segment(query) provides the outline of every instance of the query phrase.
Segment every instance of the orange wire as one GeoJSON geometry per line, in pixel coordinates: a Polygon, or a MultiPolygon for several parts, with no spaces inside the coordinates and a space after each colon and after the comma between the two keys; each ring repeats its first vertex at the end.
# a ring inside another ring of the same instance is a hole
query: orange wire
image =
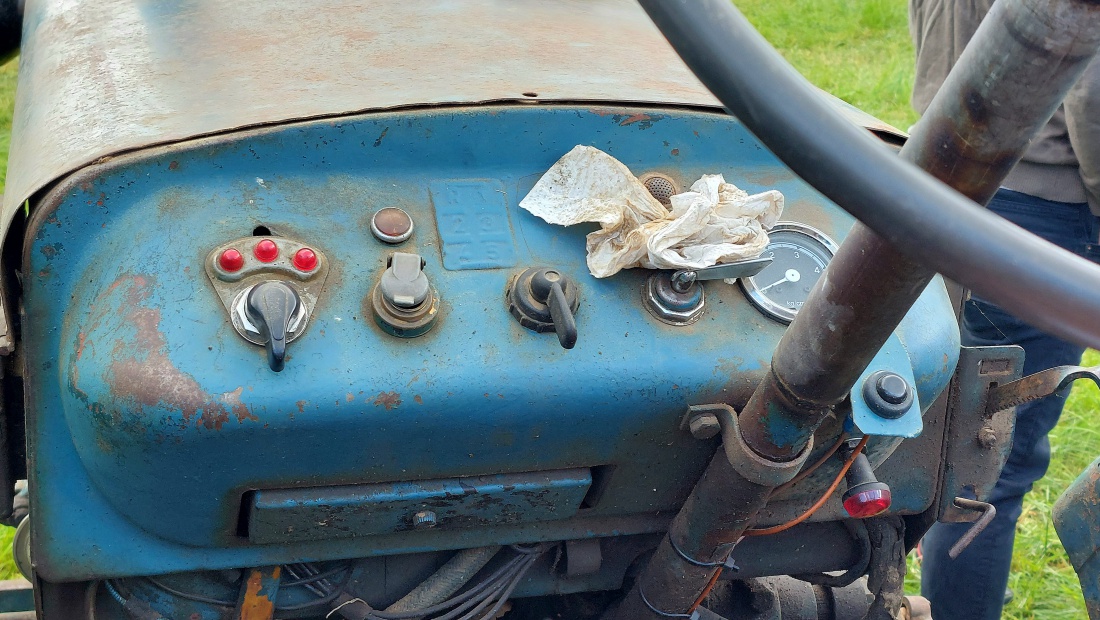
{"type": "Polygon", "coordinates": [[[709,594],[719,579],[723,571],[723,567],[720,566],[716,569],[714,574],[710,579],[705,587],[687,612],[690,615],[697,609],[709,594]]]}
{"type": "Polygon", "coordinates": [[[837,488],[850,468],[869,440],[869,436],[865,435],[847,459],[831,485],[814,505],[794,519],[783,524],[763,529],[749,529],[744,532],[744,536],[761,536],[775,534],[786,530],[806,520],[825,504],[837,488]]]}
{"type": "Polygon", "coordinates": [[[793,486],[811,475],[834,455],[847,439],[847,433],[842,432],[832,446],[813,464],[799,473],[791,480],[775,488],[772,492],[774,494],[793,486]]]}
{"type": "MultiPolygon", "coordinates": [[[[834,481],[818,501],[806,511],[794,519],[786,523],[768,528],[746,530],[743,536],[758,536],[774,534],[784,531],[806,520],[825,504],[837,488],[850,468],[869,440],[869,436],[865,435],[845,462],[834,481]]],[[[782,489],[792,485],[812,473],[836,452],[845,439],[846,435],[842,434],[838,440],[822,458],[790,482],[777,488],[782,489]]],[[[686,613],[691,614],[700,606],[715,586],[723,571],[723,567],[719,566],[715,571],[702,591],[686,613]]]]}

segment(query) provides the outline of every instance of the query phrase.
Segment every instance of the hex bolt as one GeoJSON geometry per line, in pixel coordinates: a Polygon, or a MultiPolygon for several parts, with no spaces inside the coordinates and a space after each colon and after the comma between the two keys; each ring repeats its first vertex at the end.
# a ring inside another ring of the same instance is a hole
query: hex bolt
{"type": "Polygon", "coordinates": [[[438,525],[437,516],[433,511],[428,510],[415,513],[413,517],[414,527],[418,529],[428,529],[436,527],[438,525]]]}
{"type": "Polygon", "coordinates": [[[892,419],[900,418],[908,412],[914,400],[913,391],[907,380],[898,374],[887,370],[881,370],[871,374],[864,382],[862,392],[864,400],[873,413],[883,418],[892,419]]]}
{"type": "Polygon", "coordinates": [[[977,440],[980,446],[987,449],[993,448],[997,442],[997,436],[995,431],[987,426],[979,429],[977,436],[977,440]]]}
{"type": "Polygon", "coordinates": [[[718,417],[711,413],[702,413],[692,417],[688,424],[689,430],[694,438],[702,440],[709,439],[716,436],[720,432],[721,428],[718,417]]]}

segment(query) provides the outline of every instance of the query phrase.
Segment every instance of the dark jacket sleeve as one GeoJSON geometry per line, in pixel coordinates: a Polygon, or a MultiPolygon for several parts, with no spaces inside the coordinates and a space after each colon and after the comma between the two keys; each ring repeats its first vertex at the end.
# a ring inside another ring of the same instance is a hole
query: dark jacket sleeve
{"type": "Polygon", "coordinates": [[[1100,56],[1091,62],[1086,71],[1067,96],[1064,102],[1068,132],[1071,144],[1080,166],[1079,172],[1085,187],[1088,202],[1093,213],[1100,214],[1100,56]]]}

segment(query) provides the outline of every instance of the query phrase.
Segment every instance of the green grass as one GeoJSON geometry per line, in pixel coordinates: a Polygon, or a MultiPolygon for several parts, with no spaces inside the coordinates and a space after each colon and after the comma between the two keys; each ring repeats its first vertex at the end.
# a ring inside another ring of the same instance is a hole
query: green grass
{"type": "Polygon", "coordinates": [[[819,87],[903,130],[909,127],[918,118],[908,103],[913,77],[913,51],[907,28],[906,0],[737,0],[735,4],[768,40],[804,75],[819,87]]]}
{"type": "MultiPolygon", "coordinates": [[[[906,0],[735,0],[738,7],[799,71],[817,86],[904,130],[918,118],[908,103],[913,79],[913,50],[907,28],[906,0]]],[[[1067,560],[1050,520],[1051,508],[1058,496],[1100,453],[1100,432],[1094,424],[1100,407],[1100,391],[1091,383],[1077,382],[1059,425],[1051,435],[1053,457],[1050,472],[1027,497],[1018,529],[1010,582],[1016,598],[1005,608],[1004,619],[1042,618],[1051,619],[1087,617],[1077,578],[1067,560]]],[[[906,590],[911,593],[919,592],[919,565],[911,558],[906,590]]],[[[1100,365],[1100,354],[1090,350],[1085,357],[1086,365],[1100,365]]]]}
{"type": "MultiPolygon", "coordinates": [[[[10,144],[10,138],[16,86],[18,60],[16,59],[0,66],[0,170],[6,171],[10,144]]],[[[20,577],[10,553],[14,528],[0,526],[0,579],[10,579],[20,577]]],[[[3,192],[4,182],[0,177],[0,196],[3,192]]]]}

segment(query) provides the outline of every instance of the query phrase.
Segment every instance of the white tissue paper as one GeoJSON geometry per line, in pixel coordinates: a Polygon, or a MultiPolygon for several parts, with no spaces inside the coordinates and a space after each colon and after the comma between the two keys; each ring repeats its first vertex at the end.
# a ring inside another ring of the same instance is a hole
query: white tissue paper
{"type": "Polygon", "coordinates": [[[598,278],[608,277],[623,269],[639,267],[651,269],[696,269],[758,256],[768,244],[767,230],[777,223],[785,201],[779,191],[771,190],[751,196],[724,180],[721,175],[703,175],[688,191],[671,197],[672,212],[667,210],[621,162],[594,147],[576,146],[549,169],[520,203],[521,207],[549,223],[567,226],[583,222],[599,222],[601,229],[587,235],[587,262],[591,274],[598,278]]]}

